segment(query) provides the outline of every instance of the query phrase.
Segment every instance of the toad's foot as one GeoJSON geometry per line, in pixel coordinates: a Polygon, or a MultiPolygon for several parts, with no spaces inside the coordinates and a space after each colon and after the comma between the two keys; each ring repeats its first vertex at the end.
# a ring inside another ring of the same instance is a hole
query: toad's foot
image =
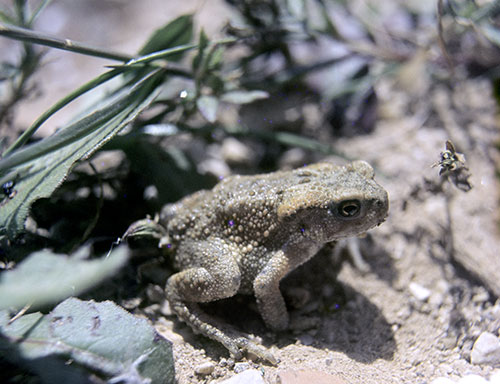
{"type": "Polygon", "coordinates": [[[259,344],[247,338],[243,337],[239,337],[233,340],[232,340],[238,349],[239,350],[247,353],[248,355],[254,356],[275,366],[278,364],[279,360],[277,360],[271,352],[259,344]]]}
{"type": "MultiPolygon", "coordinates": [[[[193,303],[176,302],[171,304],[172,309],[177,315],[180,318],[192,328],[195,332],[200,333],[207,337],[220,343],[225,347],[236,360],[240,360],[245,354],[250,358],[255,357],[272,365],[277,365],[278,361],[271,352],[258,343],[253,341],[249,338],[240,336],[231,336],[233,332],[227,333],[222,330],[218,327],[214,326],[215,320],[199,309],[197,305],[193,303]]],[[[240,334],[238,331],[233,333],[240,334]]]]}

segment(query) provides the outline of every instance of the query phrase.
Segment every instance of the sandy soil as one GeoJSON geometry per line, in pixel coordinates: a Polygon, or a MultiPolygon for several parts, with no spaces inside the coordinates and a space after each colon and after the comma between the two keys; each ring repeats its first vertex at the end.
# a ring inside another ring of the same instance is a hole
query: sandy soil
{"type": "MultiPolygon", "coordinates": [[[[249,363],[263,372],[268,383],[275,383],[279,372],[294,369],[312,369],[330,373],[350,383],[427,383],[438,377],[447,377],[456,380],[468,374],[478,374],[487,379],[495,369],[491,366],[470,364],[470,355],[473,343],[482,331],[498,334],[500,327],[500,302],[495,300],[495,287],[481,284],[481,276],[488,276],[491,271],[468,271],[455,257],[461,251],[473,260],[485,254],[497,256],[500,248],[495,216],[498,212],[498,187],[491,156],[498,158],[498,154],[490,147],[493,140],[498,140],[495,117],[495,109],[487,83],[466,82],[457,85],[455,92],[443,95],[452,103],[449,110],[457,121],[469,121],[471,136],[459,146],[470,161],[472,190],[465,193],[447,182],[440,192],[436,187],[439,183],[438,170],[430,166],[438,160],[446,139],[454,139],[453,128],[434,118],[425,120],[400,114],[416,101],[410,96],[406,96],[393,84],[381,84],[380,94],[390,97],[382,102],[382,111],[395,95],[407,100],[402,107],[381,118],[375,131],[370,135],[341,140],[336,144],[339,150],[348,149],[350,155],[371,161],[377,169],[379,182],[389,190],[391,205],[388,221],[369,233],[368,237],[361,240],[361,250],[370,270],[364,273],[348,262],[336,265],[331,253],[318,256],[288,277],[281,288],[293,302],[303,302],[291,309],[292,321],[291,331],[281,335],[273,335],[266,331],[256,314],[245,308],[253,306],[252,300],[223,303],[227,308],[216,313],[229,323],[261,337],[281,361],[277,367],[249,363]],[[465,105],[459,103],[458,96],[467,93],[484,98],[474,106],[469,97],[465,105]],[[474,241],[459,249],[455,239],[467,236],[474,241]],[[473,230],[475,236],[469,237],[472,219],[480,222],[482,231],[473,230]],[[488,209],[477,209],[477,200],[487,205],[488,209]],[[234,312],[246,314],[235,318],[234,312]],[[481,114],[481,123],[475,118],[481,114]]],[[[201,383],[234,375],[234,367],[223,350],[210,341],[196,335],[170,316],[159,328],[174,342],[178,383],[201,383]],[[207,362],[214,363],[215,369],[210,376],[196,375],[193,368],[207,362]]],[[[430,101],[442,96],[443,89],[429,89],[430,101]]]]}

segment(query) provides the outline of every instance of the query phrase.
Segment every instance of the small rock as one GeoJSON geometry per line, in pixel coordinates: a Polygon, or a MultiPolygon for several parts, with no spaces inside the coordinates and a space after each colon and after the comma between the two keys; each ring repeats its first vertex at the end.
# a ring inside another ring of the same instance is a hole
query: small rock
{"type": "Polygon", "coordinates": [[[231,171],[229,167],[223,160],[210,158],[202,161],[198,165],[197,169],[199,173],[206,174],[210,174],[220,179],[227,176],[231,174],[231,171]]]}
{"type": "Polygon", "coordinates": [[[149,185],[144,189],[143,196],[145,200],[149,201],[158,199],[159,195],[159,192],[156,186],[154,185],[149,185]]]}
{"type": "Polygon", "coordinates": [[[307,346],[311,346],[314,342],[315,341],[314,337],[309,334],[306,333],[299,336],[300,343],[303,345],[307,346]]]}
{"type": "Polygon", "coordinates": [[[500,370],[496,371],[494,371],[490,377],[489,381],[490,383],[491,384],[500,384],[500,370]]]}
{"type": "Polygon", "coordinates": [[[471,355],[471,364],[487,364],[493,366],[500,366],[500,339],[491,333],[487,332],[483,332],[477,339],[474,344],[472,348],[471,355]]]}
{"type": "Polygon", "coordinates": [[[250,367],[251,366],[247,363],[243,362],[244,363],[235,363],[234,368],[234,372],[236,373],[240,373],[244,371],[249,369],[250,367]]]}
{"type": "Polygon", "coordinates": [[[421,301],[425,301],[429,298],[431,294],[430,290],[417,283],[413,282],[412,281],[409,285],[409,289],[411,294],[418,300],[421,301]]]}
{"type": "Polygon", "coordinates": [[[308,384],[312,383],[331,384],[345,384],[345,382],[337,376],[334,376],[324,372],[311,370],[304,370],[298,371],[290,370],[288,371],[283,371],[278,373],[278,384],[308,384]]]}
{"type": "Polygon", "coordinates": [[[210,362],[206,362],[196,366],[194,370],[197,375],[207,375],[211,374],[214,370],[215,369],[215,365],[214,364],[210,362]]]}
{"type": "Polygon", "coordinates": [[[279,169],[288,168],[296,168],[302,165],[306,162],[307,157],[306,153],[303,149],[299,148],[293,148],[283,153],[279,160],[279,169]]]}
{"type": "Polygon", "coordinates": [[[429,297],[428,301],[431,306],[436,309],[440,308],[442,305],[444,301],[444,297],[443,294],[439,293],[434,293],[429,297]]]}
{"type": "Polygon", "coordinates": [[[245,371],[234,376],[227,380],[223,381],[217,384],[266,384],[261,374],[258,370],[253,369],[249,369],[245,371]]]}
{"type": "Polygon", "coordinates": [[[469,374],[460,379],[457,384],[488,384],[488,381],[484,378],[478,375],[473,374],[469,374]]]}
{"type": "Polygon", "coordinates": [[[231,138],[227,138],[223,141],[221,150],[222,156],[226,163],[231,164],[247,165],[251,165],[252,161],[255,157],[252,150],[246,145],[234,138],[230,137],[231,138]]]}
{"type": "Polygon", "coordinates": [[[448,378],[443,377],[439,377],[430,382],[430,384],[454,384],[456,383],[452,380],[448,378]]]}
{"type": "Polygon", "coordinates": [[[483,288],[473,295],[475,296],[472,297],[472,301],[476,303],[482,303],[487,302],[490,298],[490,296],[487,290],[483,288]]]}

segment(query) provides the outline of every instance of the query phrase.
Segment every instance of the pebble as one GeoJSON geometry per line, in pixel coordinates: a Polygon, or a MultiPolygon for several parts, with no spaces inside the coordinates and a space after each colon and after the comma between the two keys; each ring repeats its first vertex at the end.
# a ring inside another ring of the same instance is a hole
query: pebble
{"type": "Polygon", "coordinates": [[[220,384],[266,384],[261,374],[258,370],[254,369],[248,369],[243,372],[236,375],[227,380],[217,383],[220,384]]]}
{"type": "Polygon", "coordinates": [[[443,377],[439,377],[433,380],[432,380],[430,384],[454,384],[456,383],[452,380],[448,378],[443,377]]]}
{"type": "Polygon", "coordinates": [[[250,367],[251,366],[247,363],[243,362],[241,363],[235,363],[234,368],[234,372],[236,373],[240,373],[244,371],[249,369],[250,367]]]}
{"type": "Polygon", "coordinates": [[[298,338],[301,344],[307,346],[311,346],[314,342],[315,340],[313,336],[309,334],[303,334],[298,337],[298,338]]]}
{"type": "Polygon", "coordinates": [[[500,370],[493,372],[491,376],[490,375],[490,380],[489,380],[491,384],[500,384],[500,370]]]}
{"type": "Polygon", "coordinates": [[[412,295],[418,300],[421,301],[425,301],[430,297],[431,293],[431,291],[418,283],[412,282],[409,285],[409,290],[412,295]]]}
{"type": "Polygon", "coordinates": [[[307,158],[307,154],[303,149],[297,148],[293,148],[283,153],[279,160],[279,169],[286,168],[296,168],[302,165],[306,162],[307,158]]]}
{"type": "Polygon", "coordinates": [[[439,377],[431,381],[430,384],[500,384],[500,372],[492,374],[489,381],[481,376],[474,374],[470,374],[463,377],[456,381],[450,379],[445,377],[439,377]]]}
{"type": "Polygon", "coordinates": [[[215,365],[214,364],[210,362],[206,362],[196,366],[194,370],[197,375],[207,375],[211,374],[214,370],[215,369],[215,365]]]}
{"type": "Polygon", "coordinates": [[[222,144],[221,152],[222,156],[226,163],[233,164],[248,165],[252,165],[252,160],[255,156],[252,150],[246,145],[238,140],[234,138],[230,137],[225,139],[222,144]]]}
{"type": "Polygon", "coordinates": [[[329,384],[345,384],[345,382],[337,376],[334,376],[324,372],[312,370],[302,370],[298,371],[292,370],[285,371],[278,372],[278,384],[310,384],[314,383],[329,384]]]}
{"type": "Polygon", "coordinates": [[[488,381],[484,378],[478,375],[472,374],[464,376],[460,379],[459,380],[457,384],[488,384],[488,381]]]}
{"type": "Polygon", "coordinates": [[[472,348],[471,355],[471,364],[487,364],[493,366],[500,366],[500,339],[492,333],[486,332],[482,332],[475,342],[472,348]]]}
{"type": "Polygon", "coordinates": [[[207,173],[215,176],[220,179],[227,176],[231,174],[231,170],[227,164],[223,160],[219,159],[210,159],[212,158],[201,161],[196,169],[203,174],[207,173]]]}
{"type": "Polygon", "coordinates": [[[143,198],[148,201],[154,200],[158,199],[159,195],[159,192],[156,186],[154,185],[148,185],[144,190],[143,194],[143,198]]]}

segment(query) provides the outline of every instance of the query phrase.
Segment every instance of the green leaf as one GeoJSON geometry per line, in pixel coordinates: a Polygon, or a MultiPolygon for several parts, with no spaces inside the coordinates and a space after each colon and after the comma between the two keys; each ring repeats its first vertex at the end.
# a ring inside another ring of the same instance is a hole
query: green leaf
{"type": "Polygon", "coordinates": [[[205,52],[206,47],[208,46],[209,42],[208,38],[203,29],[202,29],[199,36],[198,51],[197,55],[193,58],[192,67],[193,71],[197,71],[199,68],[203,60],[205,52]]]}
{"type": "Polygon", "coordinates": [[[158,190],[158,210],[161,210],[162,205],[170,201],[176,201],[186,195],[213,184],[209,176],[200,174],[196,170],[196,165],[191,158],[184,153],[180,148],[173,146],[166,148],[162,147],[157,140],[150,140],[149,134],[135,135],[133,131],[131,134],[116,137],[110,144],[124,151],[129,161],[134,172],[139,174],[141,179],[139,183],[144,183],[144,185],[155,185],[158,190]]]}
{"type": "Polygon", "coordinates": [[[89,82],[78,88],[58,101],[40,116],[36,120],[28,129],[24,131],[22,135],[17,139],[15,143],[8,148],[2,155],[6,156],[15,150],[21,147],[31,138],[38,128],[54,114],[72,101],[89,91],[95,88],[105,82],[117,76],[123,72],[123,68],[117,68],[100,75],[89,82]]]}
{"type": "Polygon", "coordinates": [[[155,89],[157,76],[161,72],[155,72],[146,76],[132,86],[126,87],[116,95],[112,102],[99,109],[95,108],[91,113],[74,123],[61,129],[51,136],[37,143],[23,148],[0,160],[0,177],[10,174],[15,174],[11,196],[4,198],[0,205],[0,234],[6,233],[8,237],[13,238],[24,230],[24,223],[33,202],[40,198],[49,197],[65,178],[77,161],[87,158],[115,135],[129,123],[154,100],[158,93],[155,89]]]}
{"type": "Polygon", "coordinates": [[[205,95],[198,98],[196,103],[198,109],[203,116],[208,122],[212,123],[216,122],[218,105],[219,103],[217,97],[205,95]]]}
{"type": "Polygon", "coordinates": [[[225,102],[236,104],[245,104],[250,103],[257,100],[268,98],[270,96],[267,92],[259,90],[246,91],[242,90],[236,90],[227,92],[221,96],[221,100],[225,102]]]}
{"type": "Polygon", "coordinates": [[[222,64],[223,59],[225,50],[225,48],[219,45],[214,48],[216,49],[211,50],[207,65],[207,69],[210,70],[214,70],[219,68],[222,64]]]}
{"type": "Polygon", "coordinates": [[[70,258],[66,255],[55,254],[48,250],[44,250],[33,253],[12,270],[5,271],[0,274],[0,310],[10,308],[19,309],[30,303],[32,307],[38,307],[49,304],[54,304],[70,296],[76,295],[99,284],[115,274],[125,263],[128,257],[128,249],[120,246],[107,257],[93,260],[83,260],[74,255],[70,258]]]}
{"type": "MultiPolygon", "coordinates": [[[[192,15],[184,15],[177,18],[155,31],[147,42],[141,49],[138,54],[141,56],[181,45],[187,44],[191,41],[193,33],[193,19],[192,15]]],[[[172,56],[168,59],[172,61],[179,61],[183,56],[180,54],[175,56],[172,56]]]]}
{"type": "Polygon", "coordinates": [[[103,377],[111,382],[138,383],[174,383],[175,379],[171,343],[156,332],[148,320],[134,316],[112,302],[81,301],[75,298],[70,298],[60,304],[48,315],[36,313],[23,316],[9,324],[7,315],[0,313],[0,355],[16,363],[21,363],[39,375],[45,383],[66,382],[89,383],[91,375],[103,377]]]}

